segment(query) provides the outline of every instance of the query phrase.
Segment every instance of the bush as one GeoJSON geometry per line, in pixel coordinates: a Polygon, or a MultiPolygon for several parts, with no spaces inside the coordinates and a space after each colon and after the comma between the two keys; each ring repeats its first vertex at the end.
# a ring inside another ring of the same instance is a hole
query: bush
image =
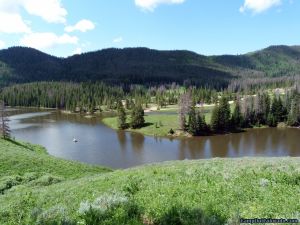
{"type": "Polygon", "coordinates": [[[44,175],[38,179],[34,181],[34,184],[37,185],[43,186],[47,186],[61,182],[63,179],[59,177],[54,176],[50,174],[46,174],[48,175],[44,175]]]}
{"type": "Polygon", "coordinates": [[[133,225],[134,224],[138,225],[142,225],[141,218],[141,211],[138,207],[134,202],[124,195],[119,193],[114,194],[106,194],[98,198],[92,203],[84,202],[80,204],[79,213],[84,221],[87,225],[104,225],[125,224],[123,225],[129,224],[133,225]]]}
{"type": "Polygon", "coordinates": [[[169,134],[173,135],[175,133],[173,129],[171,128],[169,132],[169,134]]]}
{"type": "Polygon", "coordinates": [[[131,177],[130,177],[128,183],[123,187],[123,191],[126,193],[126,196],[131,196],[137,193],[140,189],[139,185],[140,181],[131,177]]]}
{"type": "Polygon", "coordinates": [[[37,216],[36,224],[39,225],[76,225],[76,222],[70,220],[67,215],[65,208],[61,206],[55,206],[41,213],[37,216]]]}
{"type": "Polygon", "coordinates": [[[0,194],[4,194],[5,191],[10,189],[11,188],[17,185],[21,184],[22,180],[23,179],[19,176],[7,176],[0,179],[0,194]]]}
{"type": "Polygon", "coordinates": [[[201,209],[197,208],[191,208],[193,209],[185,208],[181,208],[177,206],[173,206],[172,208],[165,213],[162,217],[157,220],[154,224],[159,225],[213,225],[224,224],[224,221],[216,216],[212,216],[210,217],[204,214],[204,213],[201,209]]]}

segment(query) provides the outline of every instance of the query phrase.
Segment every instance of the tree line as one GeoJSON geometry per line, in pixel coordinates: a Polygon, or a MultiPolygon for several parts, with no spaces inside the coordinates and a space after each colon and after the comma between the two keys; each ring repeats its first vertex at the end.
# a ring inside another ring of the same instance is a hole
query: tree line
{"type": "Polygon", "coordinates": [[[245,128],[250,128],[264,126],[276,127],[279,123],[283,123],[289,126],[300,126],[300,94],[296,89],[292,89],[283,94],[276,93],[272,96],[265,92],[261,92],[255,95],[239,97],[237,94],[234,103],[233,111],[231,109],[228,98],[225,94],[220,98],[218,103],[213,107],[210,124],[206,122],[204,114],[201,113],[201,110],[195,108],[195,102],[192,101],[191,92],[184,93],[180,98],[179,103],[179,125],[180,129],[189,133],[194,136],[208,135],[221,133],[234,132],[240,131],[245,128]]]}
{"type": "MultiPolygon", "coordinates": [[[[151,103],[157,104],[160,109],[166,106],[166,105],[177,104],[180,96],[187,89],[174,83],[163,85],[147,87],[140,85],[108,85],[102,82],[72,83],[74,82],[35,82],[33,83],[19,84],[3,88],[1,91],[1,96],[6,105],[12,106],[35,107],[54,108],[76,112],[88,112],[92,113],[97,110],[117,110],[119,100],[124,100],[126,109],[131,110],[136,102],[146,106],[151,103]]],[[[216,102],[218,94],[217,90],[206,88],[199,88],[193,87],[192,92],[194,101],[210,103],[216,102]]]]}

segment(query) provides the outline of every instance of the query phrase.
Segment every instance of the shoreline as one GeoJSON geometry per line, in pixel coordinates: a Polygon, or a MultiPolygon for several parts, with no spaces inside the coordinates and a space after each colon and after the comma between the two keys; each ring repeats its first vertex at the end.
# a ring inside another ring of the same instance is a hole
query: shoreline
{"type": "Polygon", "coordinates": [[[208,135],[200,136],[193,136],[185,132],[178,130],[179,129],[174,130],[176,135],[165,134],[165,135],[154,134],[150,134],[140,129],[134,129],[128,128],[130,129],[120,130],[118,129],[113,125],[106,120],[112,120],[118,118],[116,117],[106,117],[108,118],[103,118],[101,121],[104,125],[111,129],[115,131],[121,131],[126,132],[135,133],[150,137],[157,138],[177,139],[187,139],[194,138],[209,137],[220,136],[229,135],[247,132],[253,130],[272,128],[281,129],[300,129],[300,127],[293,127],[289,126],[281,127],[274,127],[264,126],[266,125],[259,127],[248,128],[240,129],[242,130],[236,132],[218,133],[208,135]]]}

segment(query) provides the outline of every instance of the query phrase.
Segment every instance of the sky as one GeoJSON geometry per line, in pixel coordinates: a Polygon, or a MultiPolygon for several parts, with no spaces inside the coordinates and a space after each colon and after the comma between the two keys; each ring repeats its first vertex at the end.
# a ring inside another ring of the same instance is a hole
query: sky
{"type": "Polygon", "coordinates": [[[0,49],[16,46],[25,46],[35,48],[52,55],[63,57],[106,48],[143,47],[162,50],[190,50],[204,55],[241,54],[261,49],[273,45],[300,45],[300,0],[294,0],[0,0],[0,49]]]}

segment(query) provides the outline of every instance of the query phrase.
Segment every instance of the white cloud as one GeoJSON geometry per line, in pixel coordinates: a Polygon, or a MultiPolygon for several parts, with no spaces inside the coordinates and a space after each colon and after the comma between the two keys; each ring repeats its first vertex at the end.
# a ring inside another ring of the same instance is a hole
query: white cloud
{"type": "Polygon", "coordinates": [[[260,13],[267,10],[272,7],[277,6],[281,4],[281,0],[245,0],[244,5],[240,7],[240,12],[244,12],[247,10],[253,11],[255,13],[260,13]]]}
{"type": "Polygon", "coordinates": [[[114,39],[113,38],[113,43],[119,43],[123,41],[123,37],[119,36],[121,37],[118,37],[114,39]]]}
{"type": "Polygon", "coordinates": [[[81,54],[82,53],[82,49],[79,47],[77,47],[72,53],[72,55],[81,54]]]}
{"type": "Polygon", "coordinates": [[[0,0],[0,11],[1,13],[12,14],[18,14],[20,17],[20,12],[23,8],[28,14],[41,17],[44,20],[50,23],[64,23],[66,22],[67,10],[62,6],[61,1],[62,0],[0,0]]]}
{"type": "Polygon", "coordinates": [[[20,3],[20,0],[13,1],[9,0],[0,0],[0,11],[3,12],[11,13],[14,12],[16,13],[18,11],[20,3]]]}
{"type": "Polygon", "coordinates": [[[60,0],[20,0],[21,3],[24,8],[29,14],[41,17],[41,18],[50,23],[65,23],[66,21],[65,17],[67,16],[67,11],[62,5],[60,0]]]}
{"type": "Polygon", "coordinates": [[[11,13],[1,12],[0,10],[0,32],[7,33],[28,33],[31,31],[27,24],[25,23],[20,15],[16,13],[11,13]]]}
{"type": "Polygon", "coordinates": [[[89,30],[93,30],[95,27],[94,23],[88,20],[84,19],[82,20],[81,20],[73,26],[69,26],[65,27],[65,31],[68,32],[78,31],[85,32],[89,30]]]}
{"type": "Polygon", "coordinates": [[[0,41],[0,49],[3,49],[5,46],[5,42],[1,40],[0,41]]]}
{"type": "Polygon", "coordinates": [[[135,4],[139,7],[145,10],[152,11],[159,5],[162,4],[180,4],[186,1],[184,0],[135,0],[135,4]]]}
{"type": "Polygon", "coordinates": [[[20,41],[20,45],[34,48],[42,50],[52,47],[56,45],[67,44],[77,44],[79,39],[75,36],[71,36],[67,34],[62,34],[64,35],[59,36],[54,33],[47,32],[45,33],[33,33],[25,35],[20,41]]]}

